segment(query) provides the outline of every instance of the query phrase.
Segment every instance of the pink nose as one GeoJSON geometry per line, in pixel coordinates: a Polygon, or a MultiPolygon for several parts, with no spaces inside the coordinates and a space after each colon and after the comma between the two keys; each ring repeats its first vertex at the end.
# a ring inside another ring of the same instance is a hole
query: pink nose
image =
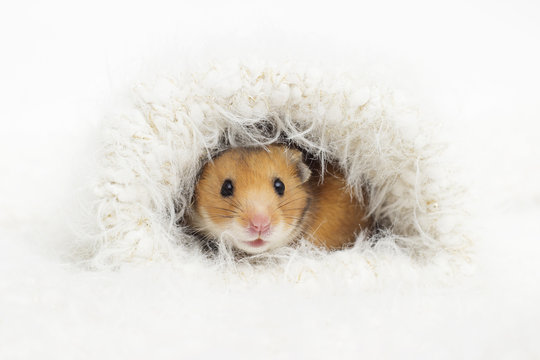
{"type": "Polygon", "coordinates": [[[267,233],[270,229],[271,221],[270,219],[267,215],[263,214],[257,213],[250,217],[249,222],[249,230],[250,232],[259,234],[262,233],[267,233]]]}

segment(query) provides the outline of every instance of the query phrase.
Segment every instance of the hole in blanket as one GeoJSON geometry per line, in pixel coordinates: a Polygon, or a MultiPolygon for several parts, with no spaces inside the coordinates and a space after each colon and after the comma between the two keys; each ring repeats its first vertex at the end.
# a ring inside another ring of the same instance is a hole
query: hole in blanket
{"type": "Polygon", "coordinates": [[[386,222],[376,217],[370,206],[370,187],[366,179],[357,179],[354,186],[349,186],[347,172],[331,154],[315,154],[290,139],[283,132],[276,134],[277,129],[271,122],[262,121],[253,125],[251,132],[243,132],[241,139],[227,132],[218,148],[208,151],[212,155],[202,162],[189,207],[178,223],[211,259],[224,252],[234,259],[254,261],[268,258],[276,250],[286,247],[306,246],[322,253],[350,248],[357,242],[374,242],[386,222]]]}

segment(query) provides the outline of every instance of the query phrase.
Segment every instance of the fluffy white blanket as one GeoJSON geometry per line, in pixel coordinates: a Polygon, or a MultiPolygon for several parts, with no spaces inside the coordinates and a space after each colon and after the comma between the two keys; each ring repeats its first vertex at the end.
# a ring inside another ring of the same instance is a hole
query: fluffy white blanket
{"type": "Polygon", "coordinates": [[[90,262],[94,266],[116,266],[125,262],[144,262],[167,259],[179,265],[198,257],[203,260],[193,240],[178,224],[190,203],[197,174],[204,163],[215,153],[231,146],[265,145],[282,139],[291,142],[325,161],[332,161],[342,168],[353,191],[362,197],[362,187],[368,188],[369,212],[385,230],[379,234],[375,245],[361,238],[354,248],[329,255],[305,246],[299,249],[283,249],[261,256],[267,260],[275,260],[276,266],[251,266],[248,262],[236,264],[225,246],[215,264],[220,269],[215,276],[222,276],[225,263],[233,273],[259,271],[296,282],[312,273],[325,274],[329,265],[346,279],[357,273],[363,277],[381,275],[382,268],[401,268],[406,262],[411,267],[436,263],[440,274],[454,275],[458,265],[468,259],[468,236],[458,215],[463,202],[450,165],[444,162],[434,127],[391,91],[354,74],[332,74],[308,66],[285,63],[277,65],[252,61],[212,65],[139,83],[134,89],[133,104],[123,109],[106,124],[95,207],[92,213],[98,223],[98,231],[91,246],[90,262]]]}

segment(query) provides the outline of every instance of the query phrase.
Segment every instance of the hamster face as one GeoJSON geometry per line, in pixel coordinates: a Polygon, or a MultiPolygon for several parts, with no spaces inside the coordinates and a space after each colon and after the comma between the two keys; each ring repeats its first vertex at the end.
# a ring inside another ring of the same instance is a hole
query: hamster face
{"type": "Polygon", "coordinates": [[[255,254],[286,245],[301,233],[311,201],[309,189],[306,183],[311,174],[309,168],[302,161],[301,152],[279,145],[268,146],[268,151],[262,148],[238,148],[227,150],[204,167],[195,190],[195,199],[192,223],[194,229],[203,235],[218,240],[232,242],[233,246],[248,253],[255,254]]]}

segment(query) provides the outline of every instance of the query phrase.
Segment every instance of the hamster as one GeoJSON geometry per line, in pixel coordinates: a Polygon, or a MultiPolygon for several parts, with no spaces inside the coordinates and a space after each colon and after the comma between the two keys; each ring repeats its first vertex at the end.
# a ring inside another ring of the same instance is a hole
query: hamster
{"type": "Polygon", "coordinates": [[[188,221],[194,231],[207,239],[231,241],[234,247],[250,254],[255,254],[286,245],[303,236],[317,246],[328,249],[339,249],[353,243],[358,232],[370,226],[365,207],[347,191],[347,185],[343,176],[337,169],[330,167],[324,177],[324,182],[320,184],[320,175],[314,174],[302,159],[302,153],[298,150],[281,145],[272,145],[265,148],[248,147],[230,149],[222,153],[204,166],[194,191],[194,200],[188,221]]]}

